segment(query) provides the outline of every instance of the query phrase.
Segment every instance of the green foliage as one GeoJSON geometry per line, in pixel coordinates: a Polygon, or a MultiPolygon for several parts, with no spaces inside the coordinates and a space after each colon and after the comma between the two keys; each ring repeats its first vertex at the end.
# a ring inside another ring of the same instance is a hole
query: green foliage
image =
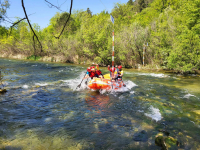
{"type": "Polygon", "coordinates": [[[140,13],[143,9],[147,7],[145,3],[145,0],[138,0],[139,10],[140,13]]]}
{"type": "Polygon", "coordinates": [[[40,56],[30,55],[32,56],[28,56],[27,59],[30,60],[38,60],[42,57],[40,56]]]}
{"type": "Polygon", "coordinates": [[[4,27],[3,28],[0,24],[0,38],[4,38],[2,37],[5,36],[7,34],[8,30],[4,27]]]}
{"type": "MultiPolygon", "coordinates": [[[[162,67],[176,70],[177,72],[186,73],[195,69],[200,69],[200,5],[200,0],[194,0],[130,0],[125,4],[116,3],[111,13],[115,20],[114,26],[110,20],[110,13],[103,11],[98,14],[92,14],[89,8],[85,11],[81,10],[74,10],[66,27],[62,35],[59,40],[53,37],[59,35],[69,15],[67,12],[57,13],[51,18],[49,26],[44,29],[40,29],[38,25],[34,23],[33,27],[43,45],[44,54],[48,56],[54,57],[55,55],[64,57],[67,62],[71,62],[80,63],[85,61],[87,63],[93,62],[105,65],[111,64],[112,46],[112,34],[113,28],[115,33],[115,63],[133,67],[143,63],[143,50],[145,50],[145,65],[154,66],[160,65],[162,67]]],[[[34,51],[33,44],[33,34],[30,30],[28,24],[24,21],[22,21],[13,28],[11,35],[7,37],[7,35],[10,31],[5,28],[0,26],[0,51],[2,52],[23,53],[29,56],[28,59],[35,59],[34,55],[40,56],[39,44],[35,40],[35,45],[36,51],[34,51]]]]}
{"type": "Polygon", "coordinates": [[[134,5],[134,4],[133,0],[130,0],[126,3],[129,5],[134,5]]]}
{"type": "Polygon", "coordinates": [[[2,3],[0,0],[0,22],[3,20],[4,16],[6,13],[7,7],[8,9],[10,5],[8,1],[9,0],[4,0],[2,3]]]}

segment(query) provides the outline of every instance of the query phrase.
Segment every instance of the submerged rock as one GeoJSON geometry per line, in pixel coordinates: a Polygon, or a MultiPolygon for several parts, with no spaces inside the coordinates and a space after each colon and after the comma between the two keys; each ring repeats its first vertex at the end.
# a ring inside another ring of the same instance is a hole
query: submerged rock
{"type": "Polygon", "coordinates": [[[163,150],[178,149],[179,143],[180,142],[176,141],[178,140],[170,136],[164,136],[163,133],[160,133],[156,135],[155,144],[163,148],[161,149],[163,150]]]}
{"type": "Polygon", "coordinates": [[[1,89],[0,87],[0,94],[3,94],[7,92],[7,90],[5,89],[1,89]]]}
{"type": "Polygon", "coordinates": [[[142,130],[142,131],[134,134],[133,140],[135,141],[139,141],[146,142],[148,139],[148,135],[146,131],[144,130],[142,130]]]}
{"type": "Polygon", "coordinates": [[[173,107],[174,107],[174,104],[170,102],[166,103],[163,103],[164,106],[173,107]]]}
{"type": "Polygon", "coordinates": [[[165,130],[159,129],[159,132],[161,132],[168,136],[169,136],[170,133],[169,132],[165,130]]]}
{"type": "Polygon", "coordinates": [[[162,147],[162,149],[167,150],[167,148],[165,142],[165,137],[164,139],[163,133],[158,133],[160,134],[156,135],[155,144],[158,146],[162,147]]]}

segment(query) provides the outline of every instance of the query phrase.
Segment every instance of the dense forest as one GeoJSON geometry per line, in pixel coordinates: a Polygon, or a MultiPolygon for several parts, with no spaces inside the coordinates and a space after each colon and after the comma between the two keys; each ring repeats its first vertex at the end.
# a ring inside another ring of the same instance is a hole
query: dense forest
{"type": "Polygon", "coordinates": [[[48,27],[41,29],[37,24],[33,24],[34,31],[36,32],[42,45],[42,52],[39,43],[35,40],[33,40],[33,34],[30,29],[28,24],[25,20],[15,25],[12,29],[0,26],[0,54],[25,54],[29,59],[34,55],[38,59],[46,56],[54,58],[56,56],[61,57],[63,62],[80,63],[87,63],[94,62],[103,65],[111,64],[112,38],[112,31],[114,28],[115,34],[115,64],[121,64],[126,67],[131,67],[135,68],[138,64],[142,65],[143,61],[143,49],[145,46],[145,67],[152,68],[156,68],[171,69],[178,72],[187,73],[196,70],[200,70],[200,0],[138,0],[134,1],[130,0],[125,4],[116,3],[110,14],[106,11],[105,10],[98,14],[92,14],[89,8],[85,11],[81,10],[73,11],[61,37],[59,39],[55,38],[60,32],[69,14],[66,12],[56,14],[51,19],[48,27]],[[111,14],[115,20],[114,27],[110,19],[111,14]]]}

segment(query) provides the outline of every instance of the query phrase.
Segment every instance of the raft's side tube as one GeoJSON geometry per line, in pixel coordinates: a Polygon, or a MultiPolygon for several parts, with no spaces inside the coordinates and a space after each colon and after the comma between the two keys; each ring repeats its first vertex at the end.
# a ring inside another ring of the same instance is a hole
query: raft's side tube
{"type": "Polygon", "coordinates": [[[88,84],[88,86],[90,89],[97,90],[103,89],[108,90],[112,90],[110,89],[116,90],[121,88],[122,87],[122,83],[120,82],[121,83],[117,82],[117,84],[115,81],[113,82],[110,81],[110,79],[103,79],[97,78],[93,78],[93,80],[91,80],[88,84]]]}

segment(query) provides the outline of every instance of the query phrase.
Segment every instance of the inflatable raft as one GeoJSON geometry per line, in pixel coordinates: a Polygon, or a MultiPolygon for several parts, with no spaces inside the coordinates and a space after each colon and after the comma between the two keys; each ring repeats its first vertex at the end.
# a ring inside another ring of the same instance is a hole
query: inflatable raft
{"type": "Polygon", "coordinates": [[[110,80],[110,76],[111,75],[107,74],[105,76],[104,74],[104,79],[97,78],[93,78],[88,84],[88,88],[95,90],[99,90],[103,89],[106,90],[110,90],[114,89],[112,90],[117,90],[121,88],[122,88],[123,84],[121,81],[115,82],[116,81],[112,81],[110,80]]]}

